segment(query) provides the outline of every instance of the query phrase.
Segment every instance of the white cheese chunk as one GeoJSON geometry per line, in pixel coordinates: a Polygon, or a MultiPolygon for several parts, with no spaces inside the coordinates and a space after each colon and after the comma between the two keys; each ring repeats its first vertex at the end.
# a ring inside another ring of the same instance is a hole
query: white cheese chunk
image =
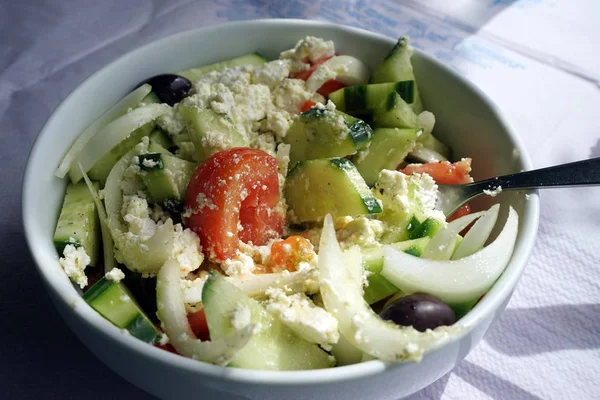
{"type": "Polygon", "coordinates": [[[63,251],[63,256],[58,261],[69,278],[83,289],[87,285],[88,281],[87,277],[85,274],[85,269],[89,264],[91,260],[82,246],[76,247],[72,244],[67,244],[63,251]]]}
{"type": "Polygon", "coordinates": [[[233,328],[237,330],[241,330],[250,324],[251,320],[251,313],[248,307],[243,305],[239,304],[233,311],[230,316],[230,322],[233,328]]]}
{"type": "Polygon", "coordinates": [[[329,313],[325,309],[318,307],[303,293],[296,293],[288,296],[283,289],[277,288],[269,288],[265,293],[270,297],[265,304],[267,310],[276,316],[287,326],[309,342],[326,345],[335,344],[339,340],[338,321],[329,313]]]}
{"type": "Polygon", "coordinates": [[[121,269],[114,267],[116,268],[113,268],[105,274],[105,278],[114,282],[119,282],[125,278],[125,275],[121,269]]]}
{"type": "Polygon", "coordinates": [[[280,54],[280,58],[287,59],[292,59],[303,62],[309,61],[311,62],[335,55],[335,49],[333,41],[326,41],[320,38],[308,36],[297,42],[296,46],[292,49],[285,51],[280,54]]]}

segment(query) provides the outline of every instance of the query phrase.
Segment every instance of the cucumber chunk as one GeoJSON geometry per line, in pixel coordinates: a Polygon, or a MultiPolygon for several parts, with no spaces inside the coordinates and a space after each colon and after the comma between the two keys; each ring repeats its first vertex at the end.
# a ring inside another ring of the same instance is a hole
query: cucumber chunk
{"type": "Polygon", "coordinates": [[[329,94],[329,99],[333,101],[338,109],[353,115],[369,114],[388,98],[389,94],[395,92],[407,103],[413,103],[415,98],[415,85],[413,80],[408,80],[389,83],[371,84],[367,85],[346,87],[329,94]]]}
{"type": "Polygon", "coordinates": [[[284,190],[289,212],[290,220],[294,223],[323,220],[324,216],[329,213],[335,216],[357,216],[382,212],[380,204],[356,169],[352,162],[344,158],[332,158],[328,159],[306,160],[298,163],[287,176],[284,190]]]}
{"type": "MultiPolygon", "coordinates": [[[[384,246],[362,249],[361,250],[363,267],[368,271],[376,273],[380,272],[383,266],[384,246]]],[[[418,239],[409,240],[393,243],[385,246],[390,246],[396,250],[408,252],[410,254],[419,256],[429,241],[430,237],[423,237],[418,239]]]]}
{"type": "Polygon", "coordinates": [[[158,97],[155,92],[152,91],[146,96],[142,99],[141,103],[148,104],[158,104],[162,103],[158,97]]]}
{"type": "MultiPolygon", "coordinates": [[[[155,128],[149,135],[150,142],[150,146],[154,144],[158,145],[164,149],[167,150],[173,147],[175,145],[172,141],[163,130],[159,128],[155,128]]],[[[153,151],[155,150],[150,150],[153,151]]]]}
{"type": "Polygon", "coordinates": [[[413,53],[413,49],[410,45],[409,37],[400,37],[398,41],[391,51],[385,57],[381,63],[374,71],[369,82],[373,84],[410,80],[415,81],[414,91],[415,97],[414,102],[409,102],[414,112],[418,114],[423,110],[411,62],[411,58],[413,53]]]}
{"type": "Polygon", "coordinates": [[[353,163],[368,185],[374,185],[378,178],[380,171],[384,169],[395,170],[413,148],[419,135],[419,131],[415,129],[379,128],[374,130],[373,134],[373,138],[368,148],[359,151],[352,158],[353,163]]]}
{"type": "Polygon", "coordinates": [[[409,239],[415,239],[427,237],[431,238],[442,228],[442,224],[440,221],[433,218],[428,218],[421,223],[414,215],[411,219],[407,228],[408,236],[409,239]]]}
{"type": "Polygon", "coordinates": [[[194,82],[201,78],[205,74],[215,71],[221,71],[227,68],[250,66],[256,66],[261,65],[267,62],[266,58],[265,58],[257,52],[248,54],[239,57],[224,61],[200,67],[186,70],[176,73],[194,82]]]}
{"type": "Polygon", "coordinates": [[[361,120],[336,110],[315,107],[302,113],[296,118],[286,135],[284,142],[291,145],[290,156],[290,162],[292,166],[301,160],[337,157],[342,157],[353,154],[359,149],[365,147],[371,139],[373,132],[369,125],[361,120]]]}
{"type": "MultiPolygon", "coordinates": [[[[53,241],[59,255],[62,257],[65,246],[71,244],[84,247],[85,251],[90,258],[90,266],[95,266],[99,263],[100,240],[100,227],[99,220],[94,200],[85,182],[80,182],[76,184],[70,183],[67,186],[66,192],[54,234],[53,241]]],[[[98,189],[98,184],[94,183],[95,188],[98,189]]]]}
{"type": "Polygon", "coordinates": [[[125,329],[133,336],[145,342],[153,344],[160,339],[161,334],[145,314],[136,302],[129,291],[122,283],[109,280],[103,277],[84,294],[83,298],[88,304],[105,318],[119,328],[125,329]]]}
{"type": "Polygon", "coordinates": [[[373,124],[375,127],[398,128],[417,128],[417,116],[413,111],[408,103],[403,100],[398,93],[393,92],[388,95],[387,99],[382,102],[380,106],[374,110],[373,120],[373,124]]]}
{"type": "Polygon", "coordinates": [[[196,164],[179,158],[169,154],[163,149],[166,152],[158,152],[143,154],[138,156],[138,165],[142,171],[142,179],[148,190],[154,202],[171,211],[181,211],[188,184],[196,168],[196,164]]]}
{"type": "Polygon", "coordinates": [[[364,293],[363,297],[367,303],[371,305],[388,297],[399,291],[397,287],[392,284],[379,273],[372,273],[367,276],[367,280],[368,284],[364,289],[364,293]]]}
{"type": "Polygon", "coordinates": [[[211,340],[227,337],[235,331],[231,321],[237,316],[240,324],[245,316],[246,322],[254,325],[258,328],[251,339],[236,355],[230,366],[250,369],[267,370],[297,370],[327,368],[332,366],[332,361],[328,355],[316,345],[308,342],[298,336],[289,328],[268,312],[255,300],[248,297],[239,289],[226,281],[220,274],[212,273],[206,282],[203,288],[202,300],[210,333],[211,340]]]}
{"type": "Polygon", "coordinates": [[[143,137],[148,136],[154,127],[154,122],[151,122],[133,131],[130,136],[125,139],[115,146],[98,161],[93,166],[88,172],[89,179],[99,181],[103,187],[113,166],[129,151],[137,144],[140,142],[143,137]]]}
{"type": "Polygon", "coordinates": [[[203,161],[211,155],[219,151],[235,147],[250,147],[247,139],[238,131],[233,122],[227,114],[220,114],[208,109],[199,109],[187,106],[180,106],[179,111],[187,125],[190,137],[195,147],[197,155],[199,161],[203,161]]]}

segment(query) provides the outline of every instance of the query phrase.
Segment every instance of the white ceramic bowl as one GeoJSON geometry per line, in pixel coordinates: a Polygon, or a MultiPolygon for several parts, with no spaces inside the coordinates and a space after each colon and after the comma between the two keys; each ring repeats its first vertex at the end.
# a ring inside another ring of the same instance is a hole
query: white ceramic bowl
{"type": "MultiPolygon", "coordinates": [[[[156,74],[207,64],[257,50],[272,60],[307,34],[333,40],[339,53],[356,56],[373,68],[392,47],[396,40],[362,30],[320,22],[296,20],[262,20],[231,23],[189,31],[151,43],[127,54],[94,74],[76,89],[55,111],[42,130],[30,155],[23,186],[23,216],[26,238],[42,279],[56,307],[77,336],[107,365],[132,383],[161,398],[186,398],[191,394],[199,394],[205,399],[221,398],[280,399],[397,399],[413,393],[430,384],[451,370],[480,340],[493,321],[502,313],[527,262],[537,231],[539,208],[537,195],[533,194],[527,202],[523,193],[503,193],[494,200],[513,205],[520,215],[519,237],[510,264],[490,292],[462,321],[470,330],[464,335],[441,349],[426,354],[421,363],[394,364],[375,361],[326,370],[291,372],[270,372],[223,368],[181,357],[153,347],[122,333],[88,306],[60,268],[52,241],[52,237],[66,182],[52,175],[60,159],[74,138],[93,120],[132,89],[139,81],[156,74]]],[[[453,148],[457,157],[472,156],[475,178],[483,178],[532,168],[531,163],[517,135],[486,96],[461,76],[429,56],[416,50],[413,62],[425,108],[434,112],[437,120],[435,133],[453,148]]],[[[481,200],[481,206],[491,203],[490,198],[481,200]]]]}

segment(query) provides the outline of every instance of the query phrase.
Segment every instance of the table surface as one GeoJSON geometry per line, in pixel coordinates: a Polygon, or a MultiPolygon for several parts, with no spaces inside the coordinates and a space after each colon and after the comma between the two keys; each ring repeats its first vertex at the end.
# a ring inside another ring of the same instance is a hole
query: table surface
{"type": "MultiPolygon", "coordinates": [[[[3,169],[0,178],[1,240],[0,257],[5,265],[0,269],[1,293],[0,319],[4,323],[0,335],[4,348],[0,368],[1,398],[26,398],[146,399],[153,398],[107,369],[77,339],[54,311],[37,275],[24,240],[21,223],[20,194],[22,176],[29,149],[48,116],[65,97],[93,72],[126,52],[148,42],[181,31],[229,20],[284,17],[326,20],[374,30],[393,37],[409,33],[415,46],[451,65],[487,92],[506,114],[522,138],[537,168],[600,155],[600,90],[598,86],[600,63],[598,54],[600,3],[592,0],[481,0],[446,2],[439,0],[407,1],[349,1],[341,5],[312,0],[268,1],[217,0],[211,2],[140,0],[77,0],[53,1],[23,0],[0,3],[0,163],[3,169]]],[[[599,188],[541,191],[542,212],[538,240],[528,267],[505,313],[479,345],[456,369],[416,395],[411,399],[600,399],[600,239],[599,188]]]]}

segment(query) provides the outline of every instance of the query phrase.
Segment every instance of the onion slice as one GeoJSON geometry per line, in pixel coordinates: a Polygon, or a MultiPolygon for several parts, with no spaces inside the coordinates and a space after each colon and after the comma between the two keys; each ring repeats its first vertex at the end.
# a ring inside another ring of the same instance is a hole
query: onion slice
{"type": "Polygon", "coordinates": [[[172,220],[168,219],[164,224],[158,226],[153,236],[143,242],[135,237],[129,237],[126,229],[122,222],[121,211],[123,200],[121,185],[124,173],[138,150],[134,148],[120,159],[112,169],[107,178],[104,190],[104,198],[107,215],[108,227],[119,252],[116,252],[117,260],[124,264],[130,270],[142,273],[157,273],[165,262],[172,252],[174,228],[172,220]]]}
{"type": "Polygon", "coordinates": [[[486,210],[481,212],[473,213],[459,218],[449,223],[437,233],[425,247],[421,256],[424,258],[432,260],[449,260],[451,257],[455,249],[458,234],[476,219],[486,214],[486,210]]]}
{"type": "Polygon", "coordinates": [[[225,365],[235,357],[236,353],[248,343],[252,336],[253,326],[250,324],[227,337],[209,342],[203,342],[194,335],[188,321],[182,292],[180,284],[180,266],[176,261],[170,258],[165,263],[160,270],[157,277],[157,313],[165,332],[174,348],[182,355],[193,359],[220,365],[225,365]]]}
{"type": "Polygon", "coordinates": [[[436,296],[448,304],[457,305],[475,301],[488,291],[504,270],[510,259],[518,232],[518,215],[511,206],[507,221],[502,231],[495,241],[475,254],[457,260],[447,261],[437,261],[424,259],[399,252],[388,246],[385,250],[382,275],[402,291],[408,294],[419,292],[423,292],[436,296]]]}
{"type": "Polygon", "coordinates": [[[331,79],[324,70],[328,69],[334,72],[336,75],[334,79],[348,86],[367,85],[370,76],[368,67],[361,61],[354,57],[346,55],[339,55],[331,58],[318,66],[308,79],[305,85],[309,91],[315,92],[327,81],[331,79]]]}
{"type": "Polygon", "coordinates": [[[318,292],[318,271],[315,269],[309,269],[305,271],[287,272],[263,274],[257,274],[244,276],[226,277],[226,280],[237,287],[249,297],[258,297],[263,296],[265,291],[269,288],[284,288],[293,292],[307,292],[311,294],[318,292]]]}
{"type": "Polygon", "coordinates": [[[150,93],[152,89],[149,84],[144,84],[126,96],[98,118],[81,133],[75,140],[61,161],[55,173],[58,178],[64,178],[71,167],[75,159],[78,158],[79,154],[89,141],[99,130],[112,121],[126,114],[129,109],[138,106],[142,99],[150,93]]]}
{"type": "Polygon", "coordinates": [[[360,251],[355,247],[344,253],[341,249],[337,240],[331,216],[327,215],[325,219],[319,247],[319,263],[321,293],[326,309],[338,319],[340,332],[353,345],[362,351],[378,359],[389,361],[419,361],[425,351],[442,346],[463,330],[459,325],[441,327],[421,333],[412,327],[403,327],[382,319],[375,313],[364,300],[362,294],[362,269],[360,251]]]}
{"type": "Polygon", "coordinates": [[[464,237],[463,241],[459,245],[450,259],[454,260],[469,256],[482,249],[490,235],[492,230],[496,223],[499,211],[499,204],[495,204],[478,220],[474,224],[464,237]]]}
{"type": "Polygon", "coordinates": [[[107,214],[103,204],[91,181],[86,173],[82,171],[82,175],[95,203],[100,222],[101,230],[101,235],[103,246],[103,256],[105,272],[111,271],[115,266],[113,242],[108,225],[107,219],[107,214]]]}
{"type": "Polygon", "coordinates": [[[77,164],[80,163],[84,172],[88,172],[104,155],[112,150],[115,146],[128,137],[137,129],[161,116],[169,111],[170,107],[165,104],[150,104],[133,110],[112,121],[96,132],[87,142],[76,158],[77,162],[72,165],[69,173],[71,180],[75,183],[81,180],[82,176],[77,164]]]}

